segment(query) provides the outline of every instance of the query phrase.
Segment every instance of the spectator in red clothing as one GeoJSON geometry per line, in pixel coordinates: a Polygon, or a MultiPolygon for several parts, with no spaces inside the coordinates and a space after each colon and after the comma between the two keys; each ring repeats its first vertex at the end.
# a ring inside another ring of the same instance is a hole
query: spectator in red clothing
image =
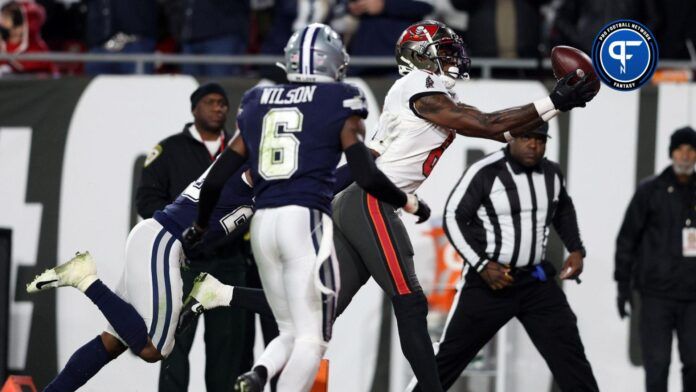
{"type": "MultiPolygon", "coordinates": [[[[12,54],[48,52],[48,48],[40,34],[41,27],[45,21],[45,11],[41,5],[28,1],[11,1],[0,7],[0,53],[8,53],[12,54]]],[[[57,73],[55,64],[45,61],[11,61],[9,62],[0,62],[0,74],[11,73],[46,73],[53,74],[57,73]]]]}

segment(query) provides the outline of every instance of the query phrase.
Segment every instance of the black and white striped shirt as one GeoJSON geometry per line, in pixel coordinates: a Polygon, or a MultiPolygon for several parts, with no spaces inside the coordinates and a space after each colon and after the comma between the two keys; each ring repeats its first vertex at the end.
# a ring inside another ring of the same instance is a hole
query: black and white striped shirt
{"type": "Polygon", "coordinates": [[[544,158],[535,168],[526,168],[513,159],[507,147],[477,161],[467,169],[451,193],[445,207],[444,225],[448,238],[464,259],[479,273],[490,260],[513,267],[524,267],[538,264],[544,260],[550,225],[554,227],[569,251],[584,251],[578,228],[575,210],[571,199],[566,192],[563,175],[558,164],[544,158]]]}

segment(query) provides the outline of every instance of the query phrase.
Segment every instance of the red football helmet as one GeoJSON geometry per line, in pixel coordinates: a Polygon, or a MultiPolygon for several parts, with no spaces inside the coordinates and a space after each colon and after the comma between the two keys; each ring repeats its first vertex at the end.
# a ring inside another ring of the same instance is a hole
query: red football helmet
{"type": "Polygon", "coordinates": [[[457,79],[467,78],[470,67],[470,59],[465,50],[463,40],[450,28],[438,21],[428,20],[411,25],[405,30],[397,41],[395,54],[400,74],[404,75],[415,69],[421,69],[436,73],[445,74],[457,79]]]}

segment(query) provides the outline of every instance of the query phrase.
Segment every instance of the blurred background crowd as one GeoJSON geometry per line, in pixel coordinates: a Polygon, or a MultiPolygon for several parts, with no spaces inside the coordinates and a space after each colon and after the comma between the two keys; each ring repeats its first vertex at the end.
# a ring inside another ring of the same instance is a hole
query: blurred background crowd
{"type": "MultiPolygon", "coordinates": [[[[441,20],[457,30],[467,43],[470,56],[477,58],[546,58],[551,47],[560,44],[572,45],[589,53],[595,35],[606,22],[621,18],[637,20],[649,27],[658,38],[661,59],[696,60],[696,0],[327,0],[0,0],[0,53],[68,52],[149,54],[153,53],[219,55],[264,54],[279,55],[293,31],[311,22],[326,22],[343,35],[351,56],[393,56],[395,42],[402,30],[410,24],[426,18],[441,20]]],[[[38,61],[0,62],[0,73],[39,73],[53,75],[100,74],[124,74],[136,72],[133,63],[54,63],[38,61]]],[[[263,74],[271,71],[249,65],[207,64],[148,64],[145,73],[182,73],[204,76],[263,74]]],[[[352,75],[368,76],[395,72],[394,68],[352,67],[352,75]]]]}

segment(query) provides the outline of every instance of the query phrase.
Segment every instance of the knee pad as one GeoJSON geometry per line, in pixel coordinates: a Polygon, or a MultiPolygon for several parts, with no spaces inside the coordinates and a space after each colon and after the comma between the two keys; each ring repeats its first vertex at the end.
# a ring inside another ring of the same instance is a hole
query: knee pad
{"type": "Polygon", "coordinates": [[[422,291],[418,291],[409,294],[401,295],[396,295],[392,297],[392,303],[397,320],[402,317],[408,318],[415,317],[427,317],[428,309],[427,299],[422,291]]]}

